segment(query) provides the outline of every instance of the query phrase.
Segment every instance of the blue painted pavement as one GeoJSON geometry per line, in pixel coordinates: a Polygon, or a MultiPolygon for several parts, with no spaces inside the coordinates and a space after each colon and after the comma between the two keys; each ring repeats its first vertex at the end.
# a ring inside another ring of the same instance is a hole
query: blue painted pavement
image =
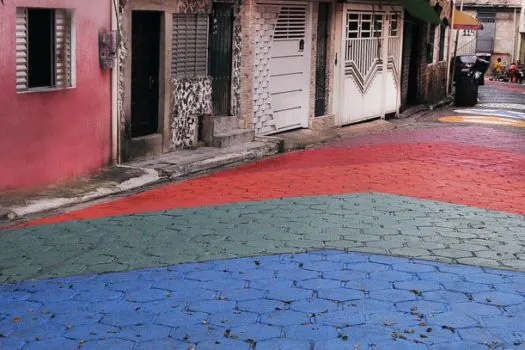
{"type": "Polygon", "coordinates": [[[364,254],[335,251],[320,251],[301,254],[258,257],[177,265],[169,267],[108,274],[22,282],[15,285],[0,285],[0,349],[297,349],[450,349],[525,348],[525,273],[364,254]]]}

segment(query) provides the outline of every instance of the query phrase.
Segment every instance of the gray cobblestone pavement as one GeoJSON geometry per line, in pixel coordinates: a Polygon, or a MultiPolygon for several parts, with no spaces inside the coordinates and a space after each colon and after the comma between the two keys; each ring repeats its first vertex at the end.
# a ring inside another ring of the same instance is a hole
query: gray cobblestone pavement
{"type": "Polygon", "coordinates": [[[157,212],[39,226],[0,233],[0,248],[1,282],[16,282],[27,279],[57,277],[117,271],[207,260],[295,252],[328,248],[401,256],[453,263],[513,269],[525,272],[525,220],[523,216],[491,211],[464,206],[384,194],[367,193],[350,195],[306,197],[157,212]]]}

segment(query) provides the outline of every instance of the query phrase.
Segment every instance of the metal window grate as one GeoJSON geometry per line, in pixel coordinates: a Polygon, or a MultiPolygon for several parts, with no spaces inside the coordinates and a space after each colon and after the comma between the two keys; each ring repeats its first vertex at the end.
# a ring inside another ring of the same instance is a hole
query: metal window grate
{"type": "Polygon", "coordinates": [[[292,6],[286,6],[281,8],[277,21],[275,29],[274,38],[277,39],[300,39],[305,37],[306,33],[306,19],[307,11],[306,7],[292,6]]]}
{"type": "Polygon", "coordinates": [[[203,76],[207,75],[208,36],[208,17],[204,15],[180,14],[173,14],[172,59],[171,71],[173,77],[188,77],[203,76]]]}

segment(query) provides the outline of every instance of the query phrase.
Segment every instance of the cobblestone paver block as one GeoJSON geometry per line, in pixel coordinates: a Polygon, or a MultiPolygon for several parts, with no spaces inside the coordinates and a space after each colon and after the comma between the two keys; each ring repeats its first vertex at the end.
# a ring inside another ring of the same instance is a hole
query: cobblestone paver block
{"type": "MultiPolygon", "coordinates": [[[[220,206],[175,210],[46,225],[2,232],[0,236],[0,282],[17,282],[32,278],[47,278],[109,272],[190,262],[284,253],[293,253],[326,248],[377,253],[446,262],[521,270],[525,271],[525,263],[519,257],[525,257],[525,238],[517,233],[525,231],[525,220],[524,216],[406,197],[374,193],[348,195],[306,197],[267,201],[240,203],[220,206]]],[[[322,262],[312,256],[302,261],[301,276],[312,280],[324,273],[336,274],[341,273],[340,267],[349,262],[338,256],[322,262]]],[[[407,275],[402,266],[394,271],[386,271],[380,260],[374,264],[353,264],[351,269],[343,273],[377,273],[377,280],[388,281],[406,279],[407,275]]],[[[273,277],[273,271],[257,270],[255,262],[251,269],[238,276],[241,280],[255,280],[273,277]]],[[[187,279],[211,282],[224,279],[224,273],[212,273],[205,271],[189,275],[187,279]]],[[[296,278],[295,273],[286,267],[273,265],[279,276],[296,278]]],[[[165,296],[163,291],[152,291],[139,297],[152,301],[165,296]]],[[[120,291],[117,285],[104,292],[106,299],[118,298],[120,291]]],[[[128,298],[138,298],[130,290],[128,298]]]]}
{"type": "Polygon", "coordinates": [[[525,346],[525,273],[364,254],[329,250],[304,253],[278,255],[183,264],[166,267],[105,274],[32,281],[0,285],[0,349],[10,349],[275,349],[448,349],[519,348],[525,346]],[[367,286],[356,290],[355,285],[367,286]]]}

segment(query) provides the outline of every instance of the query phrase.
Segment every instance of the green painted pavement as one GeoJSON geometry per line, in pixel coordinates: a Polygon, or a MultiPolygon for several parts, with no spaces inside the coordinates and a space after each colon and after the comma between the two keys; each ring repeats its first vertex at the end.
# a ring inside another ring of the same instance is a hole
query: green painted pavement
{"type": "Polygon", "coordinates": [[[407,197],[373,193],[351,195],[304,197],[177,210],[63,223],[1,232],[0,237],[0,283],[95,273],[101,273],[216,259],[298,252],[315,249],[341,249],[492,267],[508,268],[525,271],[525,238],[518,233],[525,233],[525,217],[516,215],[407,197]]]}

